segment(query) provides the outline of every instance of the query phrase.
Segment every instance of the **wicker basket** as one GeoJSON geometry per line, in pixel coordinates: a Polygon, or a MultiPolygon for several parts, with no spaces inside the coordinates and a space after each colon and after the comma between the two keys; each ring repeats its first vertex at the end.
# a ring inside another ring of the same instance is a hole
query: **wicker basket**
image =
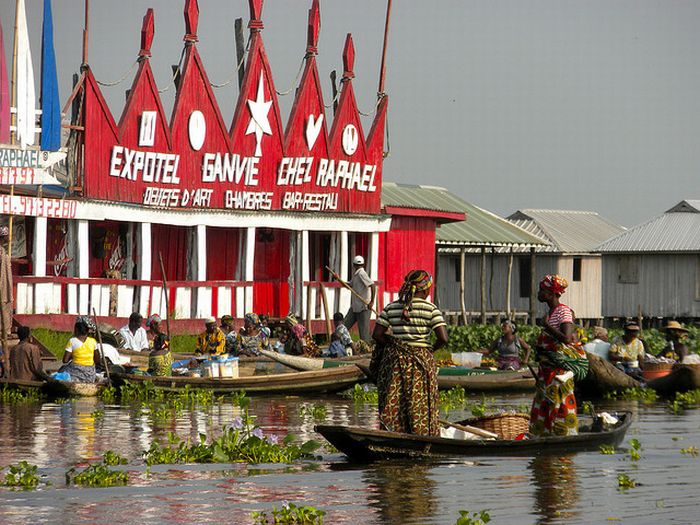
{"type": "Polygon", "coordinates": [[[480,417],[462,422],[464,424],[476,427],[497,434],[500,439],[513,439],[520,434],[528,432],[530,415],[519,413],[509,413],[507,414],[498,414],[480,417]]]}

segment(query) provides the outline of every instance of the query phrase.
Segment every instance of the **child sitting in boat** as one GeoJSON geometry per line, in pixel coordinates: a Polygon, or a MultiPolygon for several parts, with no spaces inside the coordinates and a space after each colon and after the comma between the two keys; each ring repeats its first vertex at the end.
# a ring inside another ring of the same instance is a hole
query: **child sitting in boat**
{"type": "Polygon", "coordinates": [[[171,353],[168,339],[166,335],[162,333],[158,333],[155,337],[153,343],[153,349],[149,355],[148,373],[153,376],[171,376],[172,372],[173,358],[171,353]]]}
{"type": "Polygon", "coordinates": [[[353,342],[348,330],[344,323],[344,315],[340,312],[336,312],[334,315],[334,321],[335,329],[331,338],[331,343],[328,350],[328,356],[333,357],[343,357],[353,355],[353,342]]]}
{"type": "Polygon", "coordinates": [[[89,336],[90,329],[84,320],[78,320],[74,326],[74,335],[69,341],[64,351],[63,360],[64,365],[59,369],[59,373],[67,373],[73,382],[94,383],[96,378],[95,362],[99,360],[99,355],[97,351],[97,343],[95,339],[89,336]]]}

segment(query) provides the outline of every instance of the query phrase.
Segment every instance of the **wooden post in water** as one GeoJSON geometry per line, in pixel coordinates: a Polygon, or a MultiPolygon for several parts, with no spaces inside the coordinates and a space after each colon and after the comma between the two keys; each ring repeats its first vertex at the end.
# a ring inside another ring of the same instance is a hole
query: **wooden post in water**
{"type": "Polygon", "coordinates": [[[467,326],[467,318],[465,300],[465,256],[466,248],[463,246],[460,251],[460,302],[462,321],[463,325],[467,326]]]}
{"type": "Polygon", "coordinates": [[[530,251],[530,290],[529,309],[530,325],[534,326],[536,323],[536,317],[537,309],[536,305],[537,297],[537,288],[536,265],[536,261],[535,248],[531,246],[530,251]]]}
{"type": "Polygon", "coordinates": [[[481,320],[481,324],[486,324],[486,248],[484,245],[481,249],[481,264],[480,287],[480,298],[481,320]]]}

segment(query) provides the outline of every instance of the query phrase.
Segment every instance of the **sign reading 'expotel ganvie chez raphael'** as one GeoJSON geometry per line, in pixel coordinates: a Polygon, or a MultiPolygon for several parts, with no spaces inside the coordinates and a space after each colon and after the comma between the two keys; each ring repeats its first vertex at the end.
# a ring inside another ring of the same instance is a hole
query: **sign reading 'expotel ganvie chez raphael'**
{"type": "Polygon", "coordinates": [[[169,122],[164,113],[148,58],[154,34],[154,15],[150,8],[144,18],[139,67],[119,123],[115,122],[89,69],[86,73],[84,99],[84,195],[91,198],[136,203],[151,206],[186,209],[276,210],[320,212],[380,213],[383,143],[387,98],[380,99],[370,132],[365,139],[352,86],[354,55],[353,39],[348,34],[343,53],[344,75],[337,109],[329,132],[315,57],[320,23],[318,1],[314,0],[309,11],[308,39],[305,66],[286,128],[282,124],[273,78],[262,41],[261,0],[249,0],[251,13],[251,35],[243,83],[231,126],[225,125],[197,49],[198,6],[196,0],[187,0],[185,6],[185,50],[172,117],[169,122]]]}

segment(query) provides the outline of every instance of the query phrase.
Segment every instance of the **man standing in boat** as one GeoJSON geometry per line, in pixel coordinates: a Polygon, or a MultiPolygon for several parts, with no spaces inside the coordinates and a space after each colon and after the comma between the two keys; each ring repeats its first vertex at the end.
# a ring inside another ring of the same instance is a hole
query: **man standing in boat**
{"type": "Polygon", "coordinates": [[[361,340],[370,342],[370,317],[376,294],[376,285],[364,269],[365,261],[363,256],[358,255],[353,258],[353,275],[350,281],[350,286],[354,292],[351,297],[351,305],[350,309],[345,317],[344,324],[350,330],[356,322],[358,325],[359,335],[361,340]]]}

